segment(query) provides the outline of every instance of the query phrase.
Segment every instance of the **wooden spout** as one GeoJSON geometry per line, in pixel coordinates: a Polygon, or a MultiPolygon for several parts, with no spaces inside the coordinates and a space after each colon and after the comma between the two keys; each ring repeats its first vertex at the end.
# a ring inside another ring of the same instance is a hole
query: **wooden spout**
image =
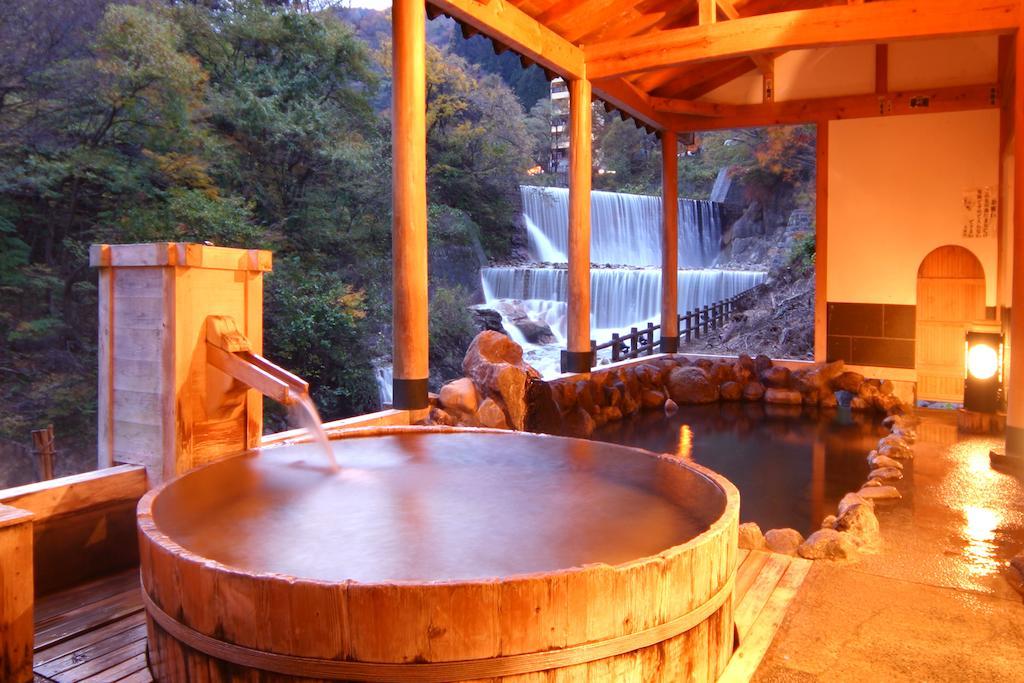
{"type": "Polygon", "coordinates": [[[309,392],[308,383],[250,350],[251,346],[247,338],[239,332],[233,318],[226,316],[208,316],[207,321],[207,361],[210,365],[240,382],[285,405],[290,405],[309,392]]]}

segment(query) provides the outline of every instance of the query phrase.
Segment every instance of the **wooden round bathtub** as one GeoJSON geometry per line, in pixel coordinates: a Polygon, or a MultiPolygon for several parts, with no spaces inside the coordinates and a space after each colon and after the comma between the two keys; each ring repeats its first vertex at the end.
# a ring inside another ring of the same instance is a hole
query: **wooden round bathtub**
{"type": "Polygon", "coordinates": [[[733,650],[732,592],[736,565],[738,493],[726,479],[689,462],[617,445],[521,433],[443,428],[380,428],[354,431],[332,443],[341,469],[331,473],[312,445],[285,446],[237,456],[200,468],[147,493],[138,506],[142,582],[147,610],[150,670],[159,681],[294,680],[451,681],[486,679],[521,681],[717,680],[733,650]]]}

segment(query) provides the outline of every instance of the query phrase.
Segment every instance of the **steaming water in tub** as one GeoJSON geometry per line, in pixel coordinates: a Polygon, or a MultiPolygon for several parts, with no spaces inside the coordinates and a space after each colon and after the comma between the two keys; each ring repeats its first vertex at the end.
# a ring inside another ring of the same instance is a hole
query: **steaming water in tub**
{"type": "Polygon", "coordinates": [[[179,481],[160,495],[153,513],[162,531],[185,549],[229,566],[328,581],[351,580],[365,581],[477,579],[547,571],[600,562],[616,564],[658,553],[695,537],[721,515],[725,505],[722,491],[704,476],[639,451],[615,445],[548,437],[470,433],[405,433],[331,441],[340,470],[331,473],[313,444],[274,448],[219,463],[179,481]]]}

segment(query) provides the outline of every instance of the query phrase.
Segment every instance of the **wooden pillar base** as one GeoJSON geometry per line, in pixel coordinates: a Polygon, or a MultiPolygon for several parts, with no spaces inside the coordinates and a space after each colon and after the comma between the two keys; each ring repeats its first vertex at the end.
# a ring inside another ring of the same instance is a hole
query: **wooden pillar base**
{"type": "Polygon", "coordinates": [[[984,434],[1000,434],[1004,431],[1006,419],[1005,413],[987,413],[962,409],[958,409],[957,414],[957,422],[958,430],[965,433],[984,434]]]}
{"type": "Polygon", "coordinates": [[[579,352],[572,352],[563,349],[561,352],[561,372],[585,373],[589,373],[594,365],[595,357],[593,351],[579,352]]]}
{"type": "Polygon", "coordinates": [[[680,337],[662,337],[660,340],[660,353],[678,353],[680,342],[680,337]]]}
{"type": "Polygon", "coordinates": [[[1007,453],[1024,459],[1024,427],[1020,427],[1007,425],[1005,430],[1006,446],[1007,453]]]}
{"type": "Polygon", "coordinates": [[[15,683],[30,683],[33,679],[33,644],[34,634],[33,611],[34,607],[33,580],[33,513],[10,506],[0,505],[0,680],[15,683]]]}
{"type": "Polygon", "coordinates": [[[393,408],[412,411],[429,408],[428,387],[428,379],[407,379],[393,378],[393,408]]]}

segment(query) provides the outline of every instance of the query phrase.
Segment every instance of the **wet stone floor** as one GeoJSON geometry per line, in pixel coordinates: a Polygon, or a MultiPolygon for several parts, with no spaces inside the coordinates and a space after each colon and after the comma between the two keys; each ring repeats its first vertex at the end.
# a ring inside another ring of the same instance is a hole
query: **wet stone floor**
{"type": "Polygon", "coordinates": [[[998,438],[958,435],[954,412],[922,410],[913,466],[898,485],[904,500],[878,508],[884,546],[881,552],[850,564],[815,563],[787,615],[754,680],[763,681],[923,681],[1024,681],[1024,601],[1008,580],[1007,560],[1024,549],[1024,473],[1016,476],[990,468],[989,449],[1003,444],[998,438]]]}

